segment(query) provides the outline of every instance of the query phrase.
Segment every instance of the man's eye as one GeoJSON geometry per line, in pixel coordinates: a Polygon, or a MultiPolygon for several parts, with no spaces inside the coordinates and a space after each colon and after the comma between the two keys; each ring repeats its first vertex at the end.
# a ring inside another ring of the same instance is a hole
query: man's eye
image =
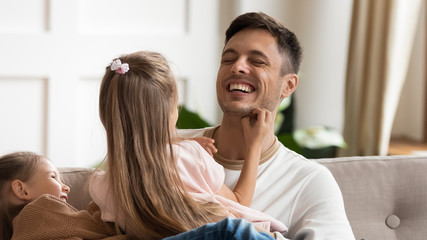
{"type": "Polygon", "coordinates": [[[225,64],[230,63],[234,62],[234,59],[229,58],[225,58],[224,60],[223,58],[221,62],[223,63],[227,63],[225,64]]]}
{"type": "Polygon", "coordinates": [[[257,60],[255,60],[251,62],[255,65],[265,65],[265,62],[263,61],[257,60]]]}

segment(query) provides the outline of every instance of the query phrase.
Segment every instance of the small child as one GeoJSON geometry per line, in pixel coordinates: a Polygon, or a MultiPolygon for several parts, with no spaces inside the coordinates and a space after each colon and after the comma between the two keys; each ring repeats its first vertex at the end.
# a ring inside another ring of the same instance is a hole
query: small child
{"type": "MultiPolygon", "coordinates": [[[[29,152],[17,152],[0,157],[0,198],[1,222],[0,227],[1,235],[1,239],[11,239],[15,240],[26,239],[101,239],[117,235],[113,224],[103,222],[99,216],[99,209],[95,204],[91,204],[88,211],[79,211],[67,203],[68,195],[71,189],[61,181],[60,175],[57,169],[52,163],[42,156],[29,152]]],[[[129,239],[131,238],[121,235],[110,239],[129,239]]]]}
{"type": "Polygon", "coordinates": [[[236,187],[232,190],[225,185],[223,167],[214,160],[197,142],[177,139],[175,126],[178,116],[178,97],[175,79],[164,57],[159,53],[143,51],[116,58],[107,68],[101,85],[99,103],[100,118],[106,131],[107,141],[106,172],[100,172],[93,175],[90,180],[89,189],[92,198],[101,210],[103,220],[117,223],[122,230],[131,235],[146,239],[156,239],[177,234],[210,222],[216,222],[228,216],[241,217],[255,223],[266,231],[276,231],[283,232],[287,230],[284,224],[263,213],[249,208],[254,192],[259,161],[261,144],[273,120],[272,114],[264,109],[254,109],[252,113],[258,117],[251,123],[248,117],[242,119],[248,149],[243,169],[236,187]]]}

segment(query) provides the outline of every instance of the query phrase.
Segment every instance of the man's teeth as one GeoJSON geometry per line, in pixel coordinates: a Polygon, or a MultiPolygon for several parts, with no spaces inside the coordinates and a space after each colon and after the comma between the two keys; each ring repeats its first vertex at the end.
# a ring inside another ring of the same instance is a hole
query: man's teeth
{"type": "Polygon", "coordinates": [[[244,84],[230,84],[230,91],[239,91],[247,93],[249,93],[253,92],[253,90],[251,86],[244,84]]]}

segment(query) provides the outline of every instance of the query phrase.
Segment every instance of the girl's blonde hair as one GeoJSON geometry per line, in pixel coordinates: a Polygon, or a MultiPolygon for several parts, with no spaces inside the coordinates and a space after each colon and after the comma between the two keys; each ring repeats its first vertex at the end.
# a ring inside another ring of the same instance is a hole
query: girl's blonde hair
{"type": "Polygon", "coordinates": [[[12,219],[17,216],[24,206],[14,206],[9,203],[9,195],[11,192],[11,182],[14,180],[20,180],[24,182],[28,181],[35,173],[38,168],[39,163],[44,159],[42,156],[31,152],[17,152],[9,154],[0,157],[0,209],[1,213],[0,224],[0,239],[6,240],[11,239],[13,232],[12,219]]]}
{"type": "Polygon", "coordinates": [[[126,220],[126,227],[131,226],[134,231],[153,238],[162,238],[192,229],[210,222],[218,221],[227,215],[226,210],[218,204],[196,202],[185,190],[178,174],[172,147],[173,132],[170,128],[171,121],[170,116],[177,101],[177,88],[175,80],[166,60],[160,53],[142,51],[120,57],[120,62],[129,64],[130,70],[123,74],[117,73],[108,66],[101,85],[99,102],[100,118],[106,130],[108,149],[106,158],[107,162],[107,173],[109,174],[117,209],[123,213],[126,220]]]}

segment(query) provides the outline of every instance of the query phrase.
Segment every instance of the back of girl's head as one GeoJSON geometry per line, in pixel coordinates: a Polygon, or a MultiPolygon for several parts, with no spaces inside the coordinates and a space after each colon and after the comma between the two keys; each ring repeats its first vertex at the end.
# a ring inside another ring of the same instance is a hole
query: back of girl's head
{"type": "Polygon", "coordinates": [[[106,72],[101,85],[99,102],[100,116],[102,122],[106,130],[109,149],[120,151],[123,146],[128,149],[136,144],[139,145],[144,144],[148,150],[165,145],[170,134],[169,128],[164,126],[170,126],[169,117],[177,94],[175,80],[166,60],[161,54],[153,52],[138,52],[120,57],[121,63],[129,65],[129,71],[123,74],[118,73],[112,70],[110,66],[106,67],[106,72]],[[119,146],[113,143],[121,142],[124,144],[119,146]]]}
{"type": "Polygon", "coordinates": [[[12,221],[15,216],[19,213],[23,206],[12,206],[9,202],[9,194],[11,194],[11,182],[16,179],[20,180],[24,182],[28,181],[33,175],[39,163],[44,157],[31,152],[17,152],[15,153],[11,153],[0,157],[0,203],[1,217],[0,230],[2,238],[0,239],[10,239],[12,234],[12,221]]]}
{"type": "Polygon", "coordinates": [[[183,190],[182,184],[178,175],[172,151],[172,137],[170,117],[173,107],[176,107],[177,93],[175,80],[166,60],[160,53],[143,51],[123,56],[119,58],[122,64],[128,64],[130,70],[120,73],[111,69],[108,65],[101,85],[99,103],[101,121],[106,129],[107,141],[107,171],[110,175],[111,185],[117,205],[115,209],[120,209],[126,218],[126,226],[131,226],[138,231],[155,238],[160,238],[187,230],[213,220],[214,217],[207,217],[209,210],[201,209],[183,190]]]}
{"type": "Polygon", "coordinates": [[[163,125],[168,119],[177,94],[175,80],[165,58],[160,53],[145,52],[138,52],[120,57],[121,63],[129,65],[129,71],[125,73],[121,74],[114,71],[108,66],[105,73],[101,87],[100,96],[100,117],[107,131],[113,130],[110,120],[121,120],[125,126],[123,126],[127,134],[133,128],[132,123],[137,122],[143,124],[142,129],[146,135],[153,132],[147,132],[148,128],[143,128],[148,125],[152,131],[163,129],[163,125]],[[116,109],[118,114],[114,116],[116,109]]]}

